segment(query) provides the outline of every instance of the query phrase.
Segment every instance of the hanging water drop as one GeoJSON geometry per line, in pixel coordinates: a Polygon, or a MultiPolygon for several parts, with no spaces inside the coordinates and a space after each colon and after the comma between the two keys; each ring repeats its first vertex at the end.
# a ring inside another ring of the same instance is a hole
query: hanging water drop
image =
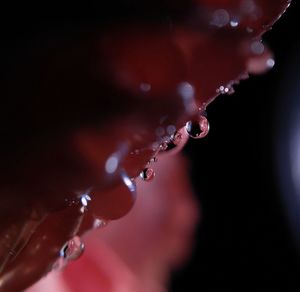
{"type": "Polygon", "coordinates": [[[206,117],[204,116],[200,116],[198,121],[189,121],[186,125],[185,129],[189,136],[194,139],[198,139],[203,138],[208,134],[209,130],[209,123],[206,117]]]}
{"type": "Polygon", "coordinates": [[[154,170],[151,168],[146,168],[140,173],[140,177],[145,181],[150,181],[154,178],[155,174],[154,170]]]}
{"type": "Polygon", "coordinates": [[[67,261],[77,260],[83,254],[84,250],[84,244],[78,236],[76,236],[74,237],[66,243],[60,251],[60,257],[66,260],[67,261]]]}

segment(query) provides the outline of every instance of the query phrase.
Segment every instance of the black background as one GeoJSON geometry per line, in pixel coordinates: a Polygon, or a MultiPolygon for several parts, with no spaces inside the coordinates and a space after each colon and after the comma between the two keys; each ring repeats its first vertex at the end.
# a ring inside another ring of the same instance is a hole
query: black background
{"type": "MultiPolygon", "coordinates": [[[[300,261],[297,245],[292,235],[276,177],[276,166],[274,152],[274,141],[276,137],[276,108],[284,88],[284,81],[287,77],[289,66],[294,55],[300,54],[298,20],[300,16],[300,5],[294,1],[286,13],[264,37],[265,42],[275,54],[276,65],[269,73],[259,76],[253,76],[236,87],[236,93],[231,96],[220,96],[208,107],[208,117],[211,127],[209,135],[203,140],[189,142],[185,152],[192,158],[191,177],[202,208],[202,219],[197,231],[197,239],[196,248],[192,257],[185,268],[174,273],[171,285],[171,291],[215,291],[220,290],[231,291],[237,288],[241,291],[249,290],[256,291],[298,291],[300,287],[300,261]]],[[[291,77],[299,80],[300,75],[291,77]]]]}

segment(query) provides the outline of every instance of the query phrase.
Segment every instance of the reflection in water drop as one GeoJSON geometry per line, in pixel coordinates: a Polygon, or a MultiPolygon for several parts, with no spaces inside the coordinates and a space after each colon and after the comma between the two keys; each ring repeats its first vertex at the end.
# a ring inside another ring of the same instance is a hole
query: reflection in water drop
{"type": "Polygon", "coordinates": [[[208,134],[209,130],[209,123],[206,117],[204,116],[200,116],[198,121],[190,121],[187,123],[185,128],[189,136],[194,139],[198,139],[203,138],[208,134]]]}
{"type": "Polygon", "coordinates": [[[158,158],[156,156],[152,157],[149,161],[149,163],[156,162],[158,161],[158,158]]]}
{"type": "Polygon", "coordinates": [[[146,168],[140,173],[140,177],[145,181],[150,181],[154,178],[155,174],[154,170],[151,168],[146,168]]]}
{"type": "Polygon", "coordinates": [[[84,244],[78,236],[76,236],[74,237],[66,243],[60,251],[60,257],[66,260],[66,261],[75,260],[79,258],[83,254],[84,250],[84,244]]]}

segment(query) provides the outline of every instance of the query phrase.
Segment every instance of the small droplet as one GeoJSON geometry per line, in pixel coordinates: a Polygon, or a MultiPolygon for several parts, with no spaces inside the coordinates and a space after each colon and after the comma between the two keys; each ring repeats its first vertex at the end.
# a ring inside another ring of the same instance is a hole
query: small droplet
{"type": "Polygon", "coordinates": [[[209,130],[209,123],[206,117],[202,116],[201,115],[198,121],[190,121],[187,123],[185,128],[189,136],[194,139],[198,139],[203,138],[208,134],[209,130]]]}
{"type": "Polygon", "coordinates": [[[158,161],[158,159],[155,155],[155,157],[152,157],[149,161],[149,163],[156,162],[158,161]]]}
{"type": "Polygon", "coordinates": [[[227,94],[229,95],[234,93],[234,89],[233,89],[232,85],[223,86],[223,85],[221,86],[215,91],[219,94],[227,94]]]}
{"type": "Polygon", "coordinates": [[[150,181],[154,178],[155,174],[154,170],[151,168],[146,168],[140,173],[140,177],[145,181],[150,181]]]}
{"type": "Polygon", "coordinates": [[[166,154],[171,154],[173,155],[181,151],[186,144],[189,138],[189,137],[184,129],[185,128],[182,128],[169,137],[168,140],[164,141],[161,145],[160,149],[161,153],[166,154]]]}
{"type": "Polygon", "coordinates": [[[94,222],[93,223],[93,228],[96,229],[105,228],[103,227],[107,226],[108,222],[108,220],[98,219],[100,218],[95,218],[94,222]]]}
{"type": "Polygon", "coordinates": [[[64,245],[60,252],[60,257],[66,260],[66,261],[75,260],[79,258],[83,254],[84,250],[84,244],[78,236],[75,236],[64,245]]]}

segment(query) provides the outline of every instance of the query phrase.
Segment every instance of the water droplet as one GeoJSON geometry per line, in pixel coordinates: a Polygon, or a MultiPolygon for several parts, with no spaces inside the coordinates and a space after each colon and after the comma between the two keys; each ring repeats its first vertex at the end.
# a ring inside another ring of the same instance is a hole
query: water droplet
{"type": "Polygon", "coordinates": [[[93,228],[96,229],[105,228],[103,227],[107,226],[108,222],[108,220],[101,219],[99,218],[95,218],[94,222],[93,223],[93,228]]]}
{"type": "Polygon", "coordinates": [[[146,168],[140,173],[140,177],[145,181],[150,181],[154,178],[155,174],[154,170],[151,168],[146,168]]]}
{"type": "Polygon", "coordinates": [[[156,162],[158,161],[158,159],[155,155],[155,157],[152,157],[149,161],[149,163],[156,162]]]}
{"type": "Polygon", "coordinates": [[[203,138],[208,134],[209,130],[209,123],[206,117],[202,116],[200,116],[198,121],[190,121],[187,123],[185,128],[188,134],[191,138],[198,139],[203,138]]]}
{"type": "Polygon", "coordinates": [[[232,85],[228,84],[227,86],[223,86],[223,85],[219,87],[216,91],[218,94],[226,94],[230,95],[234,93],[234,89],[233,89],[232,85]]]}
{"type": "Polygon", "coordinates": [[[84,250],[84,244],[78,236],[75,236],[64,245],[60,251],[60,257],[66,260],[66,261],[75,260],[79,258],[83,254],[84,250]]]}
{"type": "Polygon", "coordinates": [[[161,153],[166,154],[171,154],[173,155],[181,151],[186,144],[189,138],[189,137],[184,129],[185,128],[182,128],[169,137],[167,141],[164,141],[161,145],[161,153]]]}

